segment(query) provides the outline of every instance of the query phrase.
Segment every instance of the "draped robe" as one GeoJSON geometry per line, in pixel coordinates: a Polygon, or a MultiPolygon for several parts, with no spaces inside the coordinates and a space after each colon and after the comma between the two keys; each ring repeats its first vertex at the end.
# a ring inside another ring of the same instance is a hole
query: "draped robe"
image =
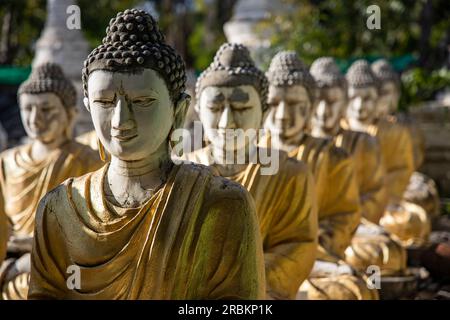
{"type": "Polygon", "coordinates": [[[29,298],[102,299],[253,299],[262,298],[265,289],[262,251],[253,201],[244,188],[226,179],[214,176],[208,168],[196,165],[181,165],[173,167],[165,184],[140,208],[130,209],[118,208],[109,203],[103,191],[104,179],[108,166],[79,178],[70,179],[49,193],[41,202],[37,213],[29,298]],[[80,288],[69,289],[66,282],[71,274],[66,272],[71,265],[80,272],[80,288]]]}
{"type": "MultiPolygon", "coordinates": [[[[289,158],[286,153],[279,151],[279,170],[273,175],[261,175],[262,163],[249,163],[244,170],[229,178],[243,185],[250,193],[255,201],[262,239],[264,252],[266,276],[267,296],[271,298],[282,299],[295,299],[300,284],[308,277],[315,260],[317,243],[317,212],[314,187],[311,172],[304,163],[289,158]]],[[[215,166],[210,147],[208,146],[185,155],[184,159],[210,166],[215,166]]],[[[266,152],[259,148],[258,154],[266,152]]]]}
{"type": "Polygon", "coordinates": [[[414,170],[414,156],[413,147],[410,135],[407,128],[398,122],[395,117],[389,116],[386,118],[380,119],[376,124],[371,126],[368,131],[371,135],[377,137],[380,144],[383,165],[385,169],[385,180],[389,202],[394,204],[398,203],[402,200],[404,191],[406,190],[410,178],[414,170]]]}
{"type": "MultiPolygon", "coordinates": [[[[0,156],[0,221],[3,214],[8,220],[8,227],[14,236],[33,237],[35,215],[39,201],[45,194],[65,180],[70,177],[80,176],[90,171],[98,169],[102,164],[96,152],[86,146],[70,140],[51,152],[48,157],[41,161],[35,161],[31,156],[31,144],[20,146],[3,152],[0,156]]],[[[28,288],[28,282],[29,272],[18,275],[2,285],[2,295],[4,299],[26,299],[28,288]]]]}
{"type": "Polygon", "coordinates": [[[335,147],[331,139],[318,138],[305,134],[301,140],[298,146],[288,153],[292,157],[305,162],[312,168],[314,178],[318,204],[319,230],[319,254],[318,259],[335,262],[340,259],[343,259],[346,247],[350,244],[354,233],[360,221],[361,213],[358,192],[358,188],[353,160],[344,149],[335,147]]]}
{"type": "Polygon", "coordinates": [[[73,141],[69,141],[52,152],[48,157],[38,162],[31,158],[31,144],[29,144],[8,150],[1,154],[0,159],[0,195],[2,199],[2,205],[0,210],[7,215],[13,234],[21,236],[33,236],[35,213],[40,199],[48,192],[70,177],[80,176],[90,171],[98,169],[102,164],[96,152],[86,146],[80,144],[73,141]]]}
{"type": "Polygon", "coordinates": [[[339,133],[334,137],[335,145],[347,151],[354,159],[356,178],[358,185],[359,194],[362,212],[362,217],[376,224],[383,214],[387,203],[387,196],[384,181],[384,169],[381,158],[380,147],[377,140],[373,137],[366,133],[344,129],[340,129],[339,133]]]}

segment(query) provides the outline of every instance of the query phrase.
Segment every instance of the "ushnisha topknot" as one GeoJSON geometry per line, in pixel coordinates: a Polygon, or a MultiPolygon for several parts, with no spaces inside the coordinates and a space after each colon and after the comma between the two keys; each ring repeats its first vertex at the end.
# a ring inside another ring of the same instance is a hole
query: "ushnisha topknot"
{"type": "Polygon", "coordinates": [[[371,86],[373,86],[378,89],[378,84],[379,84],[377,79],[371,70],[369,63],[364,60],[360,59],[353,62],[353,63],[348,70],[346,76],[348,86],[356,88],[365,88],[371,86]]]}
{"type": "Polygon", "coordinates": [[[391,65],[387,60],[383,59],[380,59],[372,63],[371,68],[372,71],[375,76],[382,82],[386,81],[390,81],[394,82],[397,86],[400,86],[400,78],[397,72],[393,69],[391,65]]]}
{"type": "Polygon", "coordinates": [[[54,93],[59,97],[65,108],[76,108],[76,90],[72,83],[64,74],[60,66],[52,63],[45,63],[33,68],[30,77],[20,85],[18,92],[19,96],[24,93],[34,94],[45,93],[54,93]]]}
{"type": "Polygon", "coordinates": [[[257,68],[251,58],[248,50],[244,45],[233,43],[224,43],[219,49],[209,67],[202,72],[197,81],[196,86],[196,95],[197,101],[199,101],[201,92],[205,87],[212,86],[228,86],[251,85],[259,92],[263,110],[267,110],[267,103],[268,83],[264,73],[257,68]]]}
{"type": "Polygon", "coordinates": [[[308,69],[304,63],[300,59],[295,51],[280,51],[272,59],[268,70],[266,74],[268,78],[270,85],[284,87],[282,86],[302,85],[306,90],[312,102],[314,100],[316,87],[315,82],[308,69]]]}
{"type": "Polygon", "coordinates": [[[328,87],[333,87],[337,86],[346,90],[346,81],[345,77],[341,72],[338,66],[335,61],[332,57],[320,57],[313,62],[310,68],[310,72],[319,88],[328,87]]]}
{"type": "Polygon", "coordinates": [[[90,53],[84,63],[82,78],[83,82],[84,96],[88,97],[87,85],[89,75],[95,70],[126,71],[132,71],[137,68],[149,68],[157,71],[166,83],[171,97],[173,101],[177,101],[184,92],[186,79],[185,68],[184,62],[171,46],[167,45],[156,21],[150,14],[142,10],[132,9],[128,9],[123,12],[117,13],[116,17],[110,20],[109,25],[106,29],[106,35],[101,44],[90,53]]]}

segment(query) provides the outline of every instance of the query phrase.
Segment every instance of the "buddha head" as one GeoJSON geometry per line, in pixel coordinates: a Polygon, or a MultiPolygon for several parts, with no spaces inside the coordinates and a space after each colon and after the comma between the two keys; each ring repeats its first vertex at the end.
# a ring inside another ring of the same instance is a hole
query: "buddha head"
{"type": "Polygon", "coordinates": [[[308,69],[293,51],[283,51],[275,55],[270,64],[267,74],[269,82],[269,89],[268,98],[269,110],[265,121],[264,126],[271,134],[282,142],[289,140],[297,136],[305,130],[312,112],[315,95],[315,83],[308,69]]]}
{"type": "Polygon", "coordinates": [[[57,146],[66,140],[71,138],[73,125],[77,113],[76,104],[76,90],[70,81],[65,76],[62,70],[58,65],[50,63],[46,63],[33,68],[30,76],[20,87],[18,91],[21,118],[26,132],[29,138],[33,140],[37,140],[44,144],[57,146]]]}
{"type": "Polygon", "coordinates": [[[225,43],[218,50],[211,65],[201,74],[196,84],[197,103],[195,107],[204,128],[205,135],[214,148],[226,151],[235,151],[246,147],[251,142],[244,136],[249,129],[256,130],[260,128],[264,111],[266,110],[267,80],[263,73],[256,67],[246,47],[240,44],[225,43]]]}
{"type": "Polygon", "coordinates": [[[153,17],[144,11],[133,9],[121,12],[111,19],[102,43],[90,53],[84,64],[83,73],[84,104],[91,114],[95,130],[101,144],[111,156],[127,161],[139,160],[161,151],[168,151],[170,134],[172,130],[182,125],[189,98],[184,92],[186,79],[184,62],[174,49],[165,43],[164,37],[153,17]]]}
{"type": "Polygon", "coordinates": [[[311,129],[314,136],[322,137],[333,136],[338,133],[340,126],[340,122],[344,115],[347,102],[347,89],[346,80],[344,76],[340,71],[334,59],[330,57],[321,57],[313,62],[310,69],[311,74],[316,82],[317,88],[317,98],[315,110],[311,118],[311,129]]]}
{"type": "Polygon", "coordinates": [[[380,59],[371,64],[371,68],[373,73],[377,78],[379,82],[379,96],[376,113],[377,118],[383,117],[396,111],[400,97],[400,80],[398,75],[389,63],[389,62],[384,59],[380,59]]]}
{"type": "Polygon", "coordinates": [[[378,83],[370,68],[370,65],[364,60],[357,60],[352,64],[347,72],[346,77],[348,85],[348,103],[346,117],[349,125],[351,129],[359,131],[364,130],[374,121],[378,98],[378,83]]]}

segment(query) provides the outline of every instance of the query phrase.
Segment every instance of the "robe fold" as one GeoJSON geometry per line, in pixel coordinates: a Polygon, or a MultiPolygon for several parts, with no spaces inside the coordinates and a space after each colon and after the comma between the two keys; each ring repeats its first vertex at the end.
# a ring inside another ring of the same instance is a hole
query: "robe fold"
{"type": "Polygon", "coordinates": [[[338,134],[334,139],[336,146],[346,150],[349,154],[353,156],[356,172],[356,179],[358,184],[361,206],[362,216],[373,223],[378,224],[387,204],[387,196],[384,181],[384,168],[381,159],[381,154],[378,142],[375,138],[366,133],[351,130],[341,129],[338,134]]]}
{"type": "Polygon", "coordinates": [[[118,208],[109,203],[103,191],[103,184],[108,165],[101,169],[78,178],[68,180],[45,196],[39,206],[36,219],[29,298],[100,299],[255,299],[262,298],[265,289],[262,250],[254,204],[246,190],[234,182],[213,175],[209,169],[198,165],[184,165],[174,166],[166,183],[140,208],[130,209],[118,208]],[[79,271],[80,286],[69,290],[67,283],[71,274],[67,272],[69,267],[79,271]]]}
{"type": "MultiPolygon", "coordinates": [[[[316,257],[317,239],[317,212],[314,185],[311,173],[306,164],[289,158],[286,153],[279,151],[279,171],[272,175],[261,175],[262,164],[256,163],[249,163],[244,170],[235,175],[228,178],[242,184],[250,193],[255,201],[264,251],[267,293],[267,297],[278,299],[294,299],[300,285],[309,275],[316,257]]],[[[209,146],[183,156],[186,160],[207,165],[214,166],[214,161],[209,146]]],[[[260,148],[258,154],[265,153],[260,148]]]]}
{"type": "Polygon", "coordinates": [[[70,177],[76,177],[97,169],[102,165],[97,153],[88,147],[72,141],[69,141],[52,152],[47,158],[42,161],[37,162],[31,158],[31,146],[30,144],[11,149],[6,151],[0,155],[0,195],[2,199],[2,205],[0,209],[7,216],[14,235],[25,236],[33,236],[35,213],[40,199],[48,192],[70,177]]]}
{"type": "Polygon", "coordinates": [[[319,254],[318,259],[334,262],[343,259],[345,250],[350,243],[353,235],[360,221],[361,214],[357,183],[353,159],[345,150],[335,147],[332,140],[328,139],[318,138],[305,134],[300,142],[298,147],[289,152],[290,156],[303,161],[309,165],[312,169],[314,178],[318,204],[319,230],[319,254]]]}
{"type": "Polygon", "coordinates": [[[403,199],[403,194],[406,189],[414,169],[414,154],[413,147],[409,131],[406,127],[399,123],[395,117],[389,116],[388,118],[379,120],[376,124],[370,127],[368,131],[371,135],[377,137],[380,144],[383,165],[385,169],[385,181],[389,203],[397,204],[403,199]]]}

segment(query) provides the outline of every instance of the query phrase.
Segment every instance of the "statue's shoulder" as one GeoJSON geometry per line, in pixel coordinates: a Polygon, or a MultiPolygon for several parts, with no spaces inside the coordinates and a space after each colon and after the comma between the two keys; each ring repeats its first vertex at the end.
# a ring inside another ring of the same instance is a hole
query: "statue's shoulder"
{"type": "Polygon", "coordinates": [[[279,150],[279,156],[277,160],[279,161],[279,168],[280,172],[286,173],[286,174],[294,176],[306,176],[309,170],[309,167],[307,163],[303,161],[289,156],[287,152],[279,150]]]}
{"type": "Polygon", "coordinates": [[[214,168],[200,164],[194,163],[185,163],[180,165],[179,173],[180,172],[185,175],[187,173],[186,178],[192,181],[195,179],[203,179],[200,183],[204,183],[203,187],[206,193],[205,198],[205,205],[218,204],[228,204],[233,205],[234,201],[235,200],[243,205],[248,202],[251,197],[248,191],[240,184],[227,178],[220,176],[214,168]]]}
{"type": "Polygon", "coordinates": [[[95,150],[90,147],[75,140],[71,140],[66,146],[66,151],[71,154],[77,159],[79,159],[83,161],[92,160],[100,160],[98,151],[95,150]]]}
{"type": "Polygon", "coordinates": [[[16,155],[21,153],[25,152],[30,149],[31,145],[31,144],[28,143],[26,144],[21,145],[11,148],[5,150],[0,153],[0,159],[4,162],[9,161],[7,162],[15,160],[16,155]]]}
{"type": "Polygon", "coordinates": [[[23,156],[19,156],[28,153],[31,147],[31,144],[24,144],[19,146],[18,146],[5,150],[4,151],[0,153],[0,162],[2,171],[8,172],[10,170],[14,170],[20,168],[20,167],[17,162],[18,156],[23,159],[23,156]]]}

